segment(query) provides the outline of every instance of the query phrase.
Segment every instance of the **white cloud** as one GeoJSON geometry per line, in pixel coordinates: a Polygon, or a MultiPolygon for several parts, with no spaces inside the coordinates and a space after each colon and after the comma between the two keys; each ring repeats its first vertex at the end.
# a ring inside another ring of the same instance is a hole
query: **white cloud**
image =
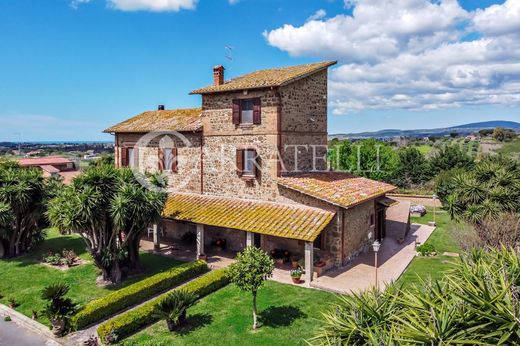
{"type": "Polygon", "coordinates": [[[123,11],[137,11],[142,10],[156,12],[166,12],[170,11],[175,12],[179,11],[182,9],[194,9],[196,6],[198,0],[107,0],[109,6],[123,11]]]}
{"type": "Polygon", "coordinates": [[[318,20],[324,18],[326,15],[326,11],[324,9],[320,9],[317,11],[307,19],[307,21],[318,20]]]}
{"type": "Polygon", "coordinates": [[[488,34],[502,34],[518,32],[520,31],[520,0],[507,0],[503,5],[493,5],[483,10],[477,10],[474,19],[475,28],[479,31],[488,34]]]}
{"type": "Polygon", "coordinates": [[[70,6],[74,9],[78,9],[80,5],[85,4],[90,2],[92,0],[73,0],[70,2],[70,6]]]}
{"type": "Polygon", "coordinates": [[[229,4],[233,5],[239,2],[241,0],[228,0],[229,4]]]}
{"type": "Polygon", "coordinates": [[[474,12],[467,12],[454,0],[444,0],[433,2],[426,0],[347,0],[344,5],[352,7],[352,15],[338,15],[329,19],[315,19],[298,26],[287,24],[277,29],[263,33],[269,44],[287,52],[291,55],[339,60],[340,65],[331,72],[329,86],[331,104],[334,114],[343,114],[351,111],[369,108],[396,109],[431,109],[457,107],[467,105],[520,103],[520,21],[519,16],[520,0],[509,0],[501,5],[496,5],[474,12]]]}

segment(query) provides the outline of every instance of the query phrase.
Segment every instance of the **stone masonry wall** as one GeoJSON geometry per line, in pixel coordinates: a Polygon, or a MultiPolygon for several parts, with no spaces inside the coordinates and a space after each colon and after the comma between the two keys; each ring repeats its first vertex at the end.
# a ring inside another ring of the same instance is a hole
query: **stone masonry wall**
{"type": "MultiPolygon", "coordinates": [[[[165,137],[154,138],[146,147],[142,146],[138,147],[138,166],[140,172],[154,172],[158,171],[159,151],[159,141],[161,141],[161,147],[176,147],[178,156],[178,169],[176,173],[169,170],[162,171],[167,178],[169,187],[176,191],[200,193],[200,157],[201,133],[183,133],[184,140],[172,135],[165,137]]],[[[133,147],[144,136],[141,134],[118,134],[116,145],[116,164],[121,167],[121,150],[125,147],[133,147]]]]}
{"type": "Polygon", "coordinates": [[[220,93],[203,95],[203,111],[202,115],[204,132],[204,193],[216,195],[267,200],[273,200],[276,196],[276,181],[278,165],[277,159],[278,98],[274,90],[264,90],[262,91],[251,91],[246,94],[242,92],[220,93]],[[260,97],[261,101],[261,125],[237,125],[232,123],[232,105],[233,99],[244,99],[260,97]],[[256,149],[260,159],[260,172],[258,177],[251,181],[246,181],[239,176],[236,171],[236,149],[256,149]]]}
{"type": "Polygon", "coordinates": [[[327,167],[326,160],[321,159],[313,163],[313,150],[318,158],[326,156],[327,136],[327,69],[280,88],[279,92],[281,100],[281,121],[283,165],[287,173],[296,173],[300,171],[325,170],[327,167]],[[299,146],[296,152],[295,145],[299,146]],[[296,158],[298,162],[295,167],[296,158]]]}
{"type": "Polygon", "coordinates": [[[374,199],[354,207],[355,208],[344,210],[345,216],[345,223],[343,264],[346,264],[362,252],[366,251],[373,241],[375,229],[374,225],[370,225],[370,214],[374,215],[374,221],[375,219],[375,204],[374,199]]]}

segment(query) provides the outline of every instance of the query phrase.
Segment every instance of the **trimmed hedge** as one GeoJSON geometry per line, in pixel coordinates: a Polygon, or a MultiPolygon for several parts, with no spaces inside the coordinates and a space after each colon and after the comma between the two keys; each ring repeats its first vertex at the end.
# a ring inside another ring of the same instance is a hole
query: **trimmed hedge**
{"type": "MultiPolygon", "coordinates": [[[[102,342],[107,342],[109,336],[116,335],[118,341],[134,333],[140,329],[157,321],[153,315],[156,305],[164,299],[166,299],[167,293],[145,304],[140,307],[122,314],[104,323],[98,327],[97,332],[102,342]]],[[[229,283],[229,279],[226,268],[215,270],[201,277],[194,280],[179,288],[187,290],[196,294],[201,298],[225,286],[229,283]]]]}
{"type": "Polygon", "coordinates": [[[186,263],[163,272],[157,274],[96,300],[87,303],[71,320],[72,327],[76,330],[83,329],[124,309],[140,303],[159,293],[163,292],[196,276],[201,273],[208,271],[207,262],[198,260],[194,262],[186,263]]]}

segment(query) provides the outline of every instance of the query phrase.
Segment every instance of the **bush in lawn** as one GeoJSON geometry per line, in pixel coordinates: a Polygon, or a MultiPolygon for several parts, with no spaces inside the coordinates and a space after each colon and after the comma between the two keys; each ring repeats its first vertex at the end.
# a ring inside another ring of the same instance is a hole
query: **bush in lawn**
{"type": "Polygon", "coordinates": [[[520,321],[518,317],[518,287],[520,279],[520,254],[518,249],[504,248],[497,249],[476,249],[462,255],[454,265],[453,271],[438,281],[422,281],[417,285],[404,288],[389,287],[383,292],[369,292],[344,296],[341,302],[323,316],[324,324],[311,342],[318,345],[337,345],[341,344],[356,345],[456,345],[471,344],[494,345],[520,345],[520,321]]]}
{"type": "Polygon", "coordinates": [[[416,248],[417,252],[421,254],[423,256],[427,256],[432,254],[435,253],[435,249],[433,245],[428,243],[427,244],[423,244],[419,246],[416,248]]]}
{"type": "Polygon", "coordinates": [[[153,316],[157,319],[166,321],[169,331],[174,331],[180,326],[186,323],[186,319],[187,309],[197,303],[198,295],[183,289],[178,289],[170,293],[161,301],[156,305],[153,316]]]}
{"type": "MultiPolygon", "coordinates": [[[[102,341],[107,341],[111,338],[121,339],[134,333],[144,327],[158,321],[154,314],[157,305],[161,303],[167,297],[167,293],[137,308],[122,314],[104,323],[98,327],[97,332],[102,341]]],[[[226,268],[215,270],[182,286],[182,289],[197,295],[201,298],[225,286],[229,283],[229,276],[226,268]]]]}
{"type": "Polygon", "coordinates": [[[128,307],[138,304],[155,295],[167,290],[208,270],[207,263],[203,261],[196,261],[191,263],[187,263],[166,271],[157,274],[148,278],[126,287],[99,299],[92,301],[84,306],[72,319],[72,324],[75,330],[82,329],[111,315],[128,307]]]}
{"type": "Polygon", "coordinates": [[[239,287],[242,291],[251,292],[253,296],[253,329],[257,329],[257,309],[256,302],[258,289],[260,288],[265,280],[271,276],[274,268],[274,260],[264,251],[254,246],[250,246],[236,256],[236,262],[231,265],[229,269],[231,281],[239,287]]]}

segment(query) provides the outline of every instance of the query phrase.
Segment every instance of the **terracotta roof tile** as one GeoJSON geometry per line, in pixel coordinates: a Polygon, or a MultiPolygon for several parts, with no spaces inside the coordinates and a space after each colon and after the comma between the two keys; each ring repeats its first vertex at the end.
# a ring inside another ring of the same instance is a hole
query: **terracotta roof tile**
{"type": "Polygon", "coordinates": [[[299,205],[240,199],[184,193],[169,194],[163,213],[163,217],[178,220],[186,221],[208,225],[228,228],[281,237],[309,241],[313,241],[333,219],[335,212],[299,205]]]}
{"type": "Polygon", "coordinates": [[[327,61],[317,63],[300,65],[282,68],[277,68],[261,70],[237,77],[225,82],[221,85],[213,85],[194,90],[190,94],[203,94],[230,91],[236,90],[253,89],[273,87],[278,87],[287,84],[336,64],[336,61],[327,61]]]}
{"type": "Polygon", "coordinates": [[[278,178],[278,183],[285,187],[325,201],[335,205],[347,208],[361,203],[368,200],[385,195],[387,193],[397,188],[389,184],[361,177],[358,177],[347,173],[335,172],[318,172],[316,173],[308,173],[292,176],[278,178]]]}
{"type": "Polygon", "coordinates": [[[69,164],[74,162],[72,160],[59,156],[50,156],[46,157],[26,158],[17,159],[20,166],[31,166],[50,165],[54,165],[69,164]]]}
{"type": "Polygon", "coordinates": [[[157,131],[198,131],[202,129],[201,114],[201,108],[195,108],[191,109],[184,109],[148,111],[131,118],[111,127],[107,128],[104,132],[109,133],[145,133],[157,131]]]}

